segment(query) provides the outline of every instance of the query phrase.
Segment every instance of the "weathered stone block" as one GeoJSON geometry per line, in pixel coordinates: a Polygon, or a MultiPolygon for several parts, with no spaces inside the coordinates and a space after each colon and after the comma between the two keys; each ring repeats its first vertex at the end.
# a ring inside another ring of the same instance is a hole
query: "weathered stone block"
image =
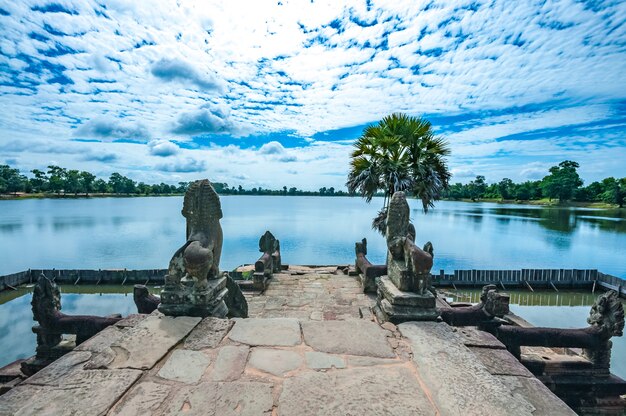
{"type": "Polygon", "coordinates": [[[158,376],[162,378],[191,384],[199,381],[210,362],[209,358],[199,351],[183,350],[175,350],[158,373],[158,376]]]}
{"type": "Polygon", "coordinates": [[[190,333],[185,340],[184,344],[184,348],[190,350],[198,350],[216,348],[220,343],[234,324],[234,321],[226,319],[222,319],[211,317],[203,319],[190,333]]]}
{"type": "Polygon", "coordinates": [[[432,399],[442,414],[459,415],[482,415],[503,416],[532,415],[534,407],[520,396],[513,395],[509,389],[497,378],[490,374],[487,370],[462,342],[460,336],[445,323],[423,322],[409,322],[398,325],[401,334],[409,340],[413,354],[413,359],[421,378],[431,391],[432,399]]]}
{"type": "Polygon", "coordinates": [[[205,382],[193,387],[188,387],[178,390],[169,401],[164,411],[156,414],[163,415],[216,416],[249,416],[270,415],[273,407],[272,384],[253,382],[239,382],[223,383],[205,382]]]}
{"type": "Polygon", "coordinates": [[[436,299],[431,292],[427,292],[423,295],[418,294],[413,292],[409,292],[398,289],[388,276],[380,277],[378,287],[382,295],[386,299],[394,306],[404,306],[420,308],[435,308],[436,304],[436,299]]]}
{"type": "Polygon", "coordinates": [[[278,376],[282,376],[289,372],[299,368],[302,364],[302,358],[297,352],[286,350],[255,348],[251,353],[248,365],[253,368],[278,376]]]}
{"type": "Polygon", "coordinates": [[[409,369],[404,367],[396,368],[371,368],[348,369],[332,372],[305,372],[289,378],[284,381],[282,393],[279,400],[278,414],[282,416],[352,415],[392,415],[396,416],[431,415],[437,414],[416,378],[409,369]]]}
{"type": "Polygon", "coordinates": [[[329,353],[381,357],[385,358],[396,357],[386,338],[391,334],[373,322],[361,320],[356,320],[352,321],[303,321],[302,326],[305,343],[316,350],[329,353]]]}
{"type": "Polygon", "coordinates": [[[215,381],[231,381],[239,379],[245,368],[249,352],[249,346],[224,346],[219,350],[212,374],[212,379],[215,381]]]}
{"type": "Polygon", "coordinates": [[[266,319],[258,318],[248,318],[250,319],[237,320],[228,337],[233,341],[255,346],[294,346],[301,343],[300,326],[298,320],[289,318],[270,318],[266,319]]]}

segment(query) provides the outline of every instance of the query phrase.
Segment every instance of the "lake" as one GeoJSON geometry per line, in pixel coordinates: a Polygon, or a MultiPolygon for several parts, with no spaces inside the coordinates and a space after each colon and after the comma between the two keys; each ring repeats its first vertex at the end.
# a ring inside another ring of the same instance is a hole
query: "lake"
{"type": "MultiPolygon", "coordinates": [[[[575,208],[547,208],[532,206],[440,201],[434,210],[424,215],[417,200],[409,200],[418,243],[432,241],[435,251],[435,270],[545,268],[596,268],[603,272],[626,278],[626,210],[598,210],[575,208]]],[[[42,199],[0,201],[0,274],[7,274],[31,268],[117,268],[140,269],[166,268],[173,253],[185,241],[185,223],[181,213],[182,197],[144,197],[136,198],[42,199]]],[[[348,264],[354,262],[354,243],[364,237],[368,238],[368,258],[374,263],[384,263],[386,250],[384,239],[370,228],[371,219],[381,207],[382,199],[376,198],[368,205],[361,198],[234,196],[222,196],[224,242],[220,268],[226,271],[244,263],[252,263],[259,257],[258,238],[268,229],[281,241],[283,264],[348,264]]],[[[0,292],[0,365],[34,354],[35,338],[31,331],[30,288],[21,288],[16,292],[0,292]]],[[[581,300],[561,294],[543,294],[547,300],[540,305],[518,297],[519,308],[513,305],[511,309],[535,325],[583,327],[594,297],[589,296],[581,300]]],[[[130,287],[110,287],[71,286],[63,288],[63,312],[71,314],[84,313],[103,315],[118,312],[126,315],[135,311],[130,287]]],[[[626,368],[615,359],[626,362],[626,341],[622,337],[615,342],[613,358],[615,373],[626,378],[626,368]]]]}
{"type": "MultiPolygon", "coordinates": [[[[430,213],[424,215],[417,200],[409,200],[419,245],[431,240],[435,251],[435,271],[442,269],[450,272],[455,269],[594,268],[626,279],[626,210],[604,210],[440,201],[430,213]]],[[[131,198],[42,199],[0,201],[0,275],[33,268],[117,268],[140,269],[166,268],[173,253],[185,241],[185,223],[181,213],[182,197],[137,197],[131,198]]],[[[222,270],[229,270],[243,263],[252,263],[259,257],[258,238],[268,229],[279,239],[284,264],[348,264],[354,261],[354,242],[368,238],[368,258],[374,263],[384,263],[386,250],[384,239],[370,228],[371,220],[382,205],[382,198],[375,198],[370,205],[359,198],[332,197],[222,196],[224,241],[221,263],[222,270]]]]}

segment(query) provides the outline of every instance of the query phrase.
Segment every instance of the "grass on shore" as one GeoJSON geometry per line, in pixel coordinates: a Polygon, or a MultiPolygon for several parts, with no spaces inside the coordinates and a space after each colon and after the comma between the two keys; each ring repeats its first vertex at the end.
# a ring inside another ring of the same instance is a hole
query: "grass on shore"
{"type": "MultiPolygon", "coordinates": [[[[601,202],[586,202],[574,201],[560,202],[557,200],[552,200],[545,198],[538,200],[504,200],[497,198],[484,198],[476,201],[469,199],[443,199],[447,201],[474,202],[476,203],[485,202],[504,204],[530,205],[558,207],[575,207],[605,209],[619,209],[618,205],[601,202]]],[[[182,196],[182,193],[160,194],[121,194],[107,193],[73,194],[39,193],[18,193],[16,194],[0,194],[0,200],[40,199],[48,198],[53,199],[99,198],[114,198],[119,197],[123,198],[132,197],[159,197],[182,196]]],[[[264,195],[267,196],[284,196],[282,195],[264,195]]],[[[230,194],[230,196],[238,196],[236,195],[230,194]]]]}

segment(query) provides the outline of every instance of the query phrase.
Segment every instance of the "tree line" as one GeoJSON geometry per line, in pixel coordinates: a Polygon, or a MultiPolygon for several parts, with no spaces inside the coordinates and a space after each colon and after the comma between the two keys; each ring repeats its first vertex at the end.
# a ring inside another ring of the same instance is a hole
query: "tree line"
{"type": "Polygon", "coordinates": [[[595,181],[585,187],[577,171],[579,164],[573,161],[566,160],[549,169],[549,174],[540,180],[515,183],[510,178],[505,178],[496,183],[487,184],[484,176],[480,175],[467,184],[456,183],[449,186],[447,190],[443,192],[442,197],[448,199],[469,199],[475,201],[483,199],[492,199],[526,201],[546,199],[555,200],[562,202],[568,201],[589,202],[602,202],[623,207],[626,196],[626,178],[617,179],[613,177],[606,178],[601,181],[595,181]]]}
{"type": "MultiPolygon", "coordinates": [[[[0,193],[17,195],[18,193],[56,195],[76,195],[105,194],[128,195],[162,195],[183,194],[189,186],[189,182],[178,182],[178,185],[170,185],[165,183],[153,184],[147,184],[143,182],[137,182],[117,172],[110,175],[108,180],[98,178],[91,172],[67,169],[54,165],[47,166],[47,172],[37,169],[31,170],[32,177],[25,176],[19,170],[8,165],[0,165],[0,193]]],[[[330,188],[323,187],[316,191],[306,191],[293,187],[289,188],[285,186],[278,190],[265,189],[261,187],[255,187],[249,190],[244,188],[240,185],[236,188],[224,183],[214,182],[213,186],[218,194],[229,195],[243,195],[336,196],[348,196],[347,192],[330,188]]]]}
{"type": "MultiPolygon", "coordinates": [[[[515,183],[507,177],[496,183],[487,184],[484,176],[479,175],[467,184],[457,183],[449,185],[446,189],[441,191],[441,198],[455,200],[466,199],[477,201],[485,199],[528,201],[550,199],[561,201],[602,202],[623,207],[626,197],[626,178],[617,179],[612,176],[585,186],[577,171],[579,163],[571,161],[563,161],[557,166],[550,167],[549,174],[540,180],[515,183]]],[[[47,171],[36,169],[31,171],[32,177],[24,176],[19,170],[8,165],[0,165],[0,193],[11,194],[25,193],[30,194],[67,195],[112,194],[121,195],[161,195],[184,194],[190,182],[179,182],[177,186],[164,183],[150,184],[135,181],[118,173],[111,174],[108,180],[98,178],[90,172],[67,169],[54,165],[48,166],[47,171]]],[[[293,187],[274,190],[257,187],[246,189],[241,186],[231,187],[226,183],[214,182],[213,186],[220,195],[274,195],[297,196],[350,196],[357,193],[323,187],[316,191],[306,191],[293,187]]],[[[388,196],[386,192],[376,190],[370,196],[388,196]]]]}

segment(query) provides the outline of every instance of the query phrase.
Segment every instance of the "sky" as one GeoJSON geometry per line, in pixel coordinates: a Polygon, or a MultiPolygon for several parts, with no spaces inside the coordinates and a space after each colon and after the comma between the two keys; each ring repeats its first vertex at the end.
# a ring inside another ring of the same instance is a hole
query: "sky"
{"type": "Polygon", "coordinates": [[[323,186],[344,190],[352,144],[366,126],[396,111],[428,119],[437,133],[448,140],[452,153],[448,160],[455,182],[466,182],[481,174],[491,183],[507,177],[517,181],[541,179],[551,167],[566,159],[580,162],[580,173],[586,183],[609,176],[626,177],[626,1],[459,1],[337,1],[238,0],[220,1],[32,1],[0,0],[0,161],[26,172],[53,164],[92,172],[103,178],[116,171],[138,181],[174,183],[204,178],[234,186],[273,188],[292,187],[315,190],[323,186]]]}

